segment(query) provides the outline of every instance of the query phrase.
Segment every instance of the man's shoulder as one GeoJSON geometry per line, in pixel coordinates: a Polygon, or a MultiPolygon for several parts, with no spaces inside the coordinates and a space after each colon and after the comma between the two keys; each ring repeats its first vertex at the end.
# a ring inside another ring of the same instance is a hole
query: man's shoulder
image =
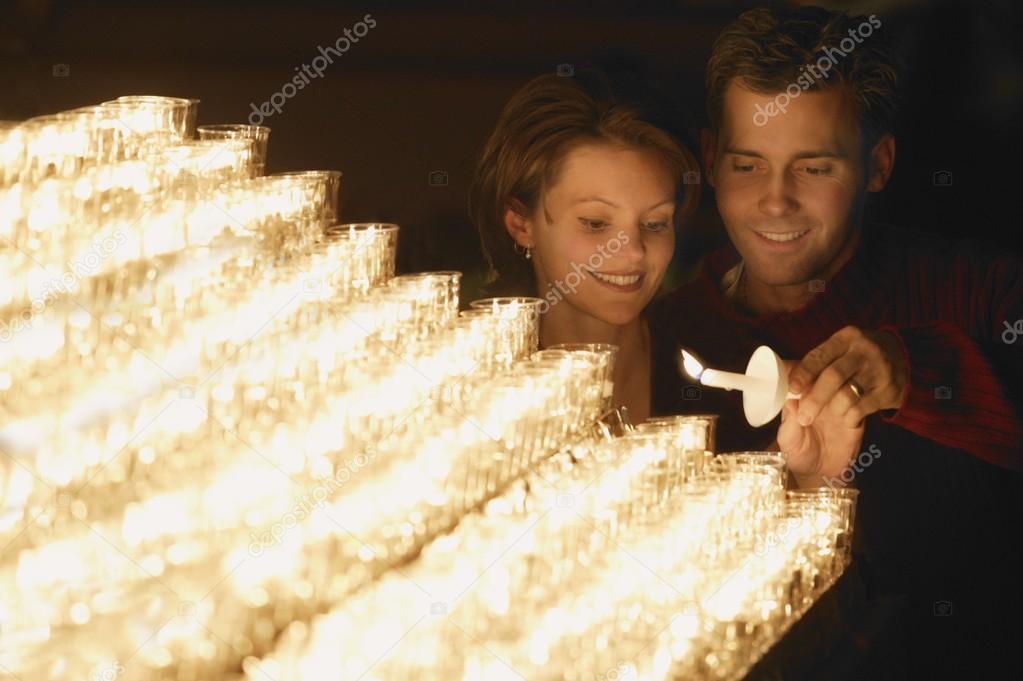
{"type": "Polygon", "coordinates": [[[945,261],[955,259],[973,259],[981,261],[987,261],[999,259],[1019,259],[1018,254],[1009,252],[975,235],[964,236],[939,234],[924,229],[880,223],[870,225],[873,232],[873,243],[880,249],[887,252],[900,251],[908,257],[918,260],[932,260],[945,261]]]}

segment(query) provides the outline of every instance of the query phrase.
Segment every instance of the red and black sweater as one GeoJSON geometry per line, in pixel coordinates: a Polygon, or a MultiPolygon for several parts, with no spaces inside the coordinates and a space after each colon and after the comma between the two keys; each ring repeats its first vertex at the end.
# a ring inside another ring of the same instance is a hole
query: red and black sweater
{"type": "Polygon", "coordinates": [[[755,317],[738,312],[721,293],[721,277],[740,260],[732,248],[709,255],[698,278],[647,308],[653,347],[653,413],[719,413],[718,452],[763,448],[775,439],[779,420],[757,430],[750,427],[742,414],[740,393],[696,386],[679,376],[676,359],[679,346],[691,349],[711,367],[742,372],[755,347],[766,343],[786,359],[799,359],[845,325],[897,332],[910,362],[910,387],[904,404],[895,412],[868,416],[862,449],[878,453],[854,477],[860,492],[857,508],[858,562],[870,594],[895,594],[906,607],[905,638],[911,670],[905,678],[969,677],[977,660],[998,651],[1005,658],[1016,654],[1023,592],[1014,587],[1023,571],[1023,418],[1023,338],[1009,332],[1023,316],[1023,267],[1019,259],[889,226],[866,226],[855,254],[808,306],[794,313],[755,317]],[[956,617],[933,617],[936,602],[953,602],[956,617]],[[954,618],[957,628],[941,627],[954,618]]]}
{"type": "Polygon", "coordinates": [[[905,403],[895,412],[875,417],[946,447],[960,449],[1000,467],[1023,472],[1023,335],[1016,339],[1010,329],[1023,319],[1023,264],[1015,257],[984,252],[968,242],[951,243],[930,235],[884,225],[866,226],[855,254],[809,305],[796,312],[755,317],[740,312],[723,296],[720,281],[740,258],[732,247],[708,255],[698,278],[655,302],[648,311],[653,347],[653,414],[720,413],[718,451],[763,448],[775,438],[778,421],[759,429],[750,428],[742,414],[741,393],[703,387],[698,393],[679,375],[676,358],[679,346],[693,350],[709,367],[742,372],[755,347],[766,343],[785,359],[799,359],[845,325],[894,331],[901,339],[909,359],[910,385],[905,403]]]}

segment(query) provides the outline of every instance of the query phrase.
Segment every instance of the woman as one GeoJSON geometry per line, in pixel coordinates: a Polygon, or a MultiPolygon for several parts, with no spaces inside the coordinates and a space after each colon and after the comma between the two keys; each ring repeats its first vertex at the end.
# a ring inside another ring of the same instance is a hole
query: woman
{"type": "Polygon", "coordinates": [[[575,77],[541,76],[529,82],[508,101],[483,151],[471,192],[470,207],[490,268],[494,293],[541,297],[540,347],[569,342],[607,343],[618,346],[614,380],[614,404],[626,406],[635,422],[650,416],[650,333],[642,313],[659,288],[674,251],[676,227],[695,208],[700,186],[692,180],[698,168],[695,157],[672,129],[682,118],[629,73],[617,79],[598,71],[580,71],[575,77]]]}

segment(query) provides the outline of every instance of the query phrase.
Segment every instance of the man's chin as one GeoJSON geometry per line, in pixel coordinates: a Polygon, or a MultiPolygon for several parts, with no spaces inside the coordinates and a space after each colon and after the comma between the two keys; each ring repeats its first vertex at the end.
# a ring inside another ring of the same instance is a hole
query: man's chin
{"type": "Polygon", "coordinates": [[[776,267],[760,268],[749,266],[747,272],[747,276],[754,278],[762,284],[772,287],[792,287],[808,285],[809,282],[817,278],[813,273],[813,268],[800,268],[796,269],[788,268],[782,270],[776,267]]]}

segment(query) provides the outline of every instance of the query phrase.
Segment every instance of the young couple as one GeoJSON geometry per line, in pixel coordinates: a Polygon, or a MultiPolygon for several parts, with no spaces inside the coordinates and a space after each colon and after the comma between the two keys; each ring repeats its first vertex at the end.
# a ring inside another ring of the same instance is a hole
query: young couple
{"type": "MultiPolygon", "coordinates": [[[[706,72],[708,127],[700,138],[701,166],[679,130],[681,119],[629,80],[621,82],[595,74],[535,78],[509,100],[482,155],[470,206],[501,292],[545,298],[540,343],[592,342],[618,345],[614,396],[639,421],[652,414],[706,412],[722,414],[718,440],[721,451],[779,447],[801,485],[856,481],[877,589],[910,594],[913,613],[930,619],[916,631],[919,655],[925,654],[938,605],[956,596],[970,613],[951,625],[967,638],[994,631],[1008,611],[991,608],[992,593],[978,587],[977,561],[1020,566],[1018,536],[998,544],[985,532],[1012,532],[1005,519],[1020,511],[1023,431],[1020,407],[1023,363],[1000,334],[1023,316],[1023,270],[1019,260],[864,219],[869,194],[883,190],[894,168],[899,73],[892,43],[881,34],[880,20],[806,7],[789,10],[756,9],[743,14],[717,38],[706,72]],[[802,396],[786,403],[779,423],[757,430],[746,426],[739,394],[709,389],[690,401],[677,368],[677,349],[685,346],[712,367],[741,372],[754,348],[765,343],[791,362],[790,390],[802,396]],[[696,206],[699,185],[685,182],[700,170],[714,194],[731,246],[706,258],[699,277],[663,298],[653,300],[674,252],[676,234],[696,206]]],[[[942,667],[941,656],[932,652],[928,669],[942,667]]]]}

